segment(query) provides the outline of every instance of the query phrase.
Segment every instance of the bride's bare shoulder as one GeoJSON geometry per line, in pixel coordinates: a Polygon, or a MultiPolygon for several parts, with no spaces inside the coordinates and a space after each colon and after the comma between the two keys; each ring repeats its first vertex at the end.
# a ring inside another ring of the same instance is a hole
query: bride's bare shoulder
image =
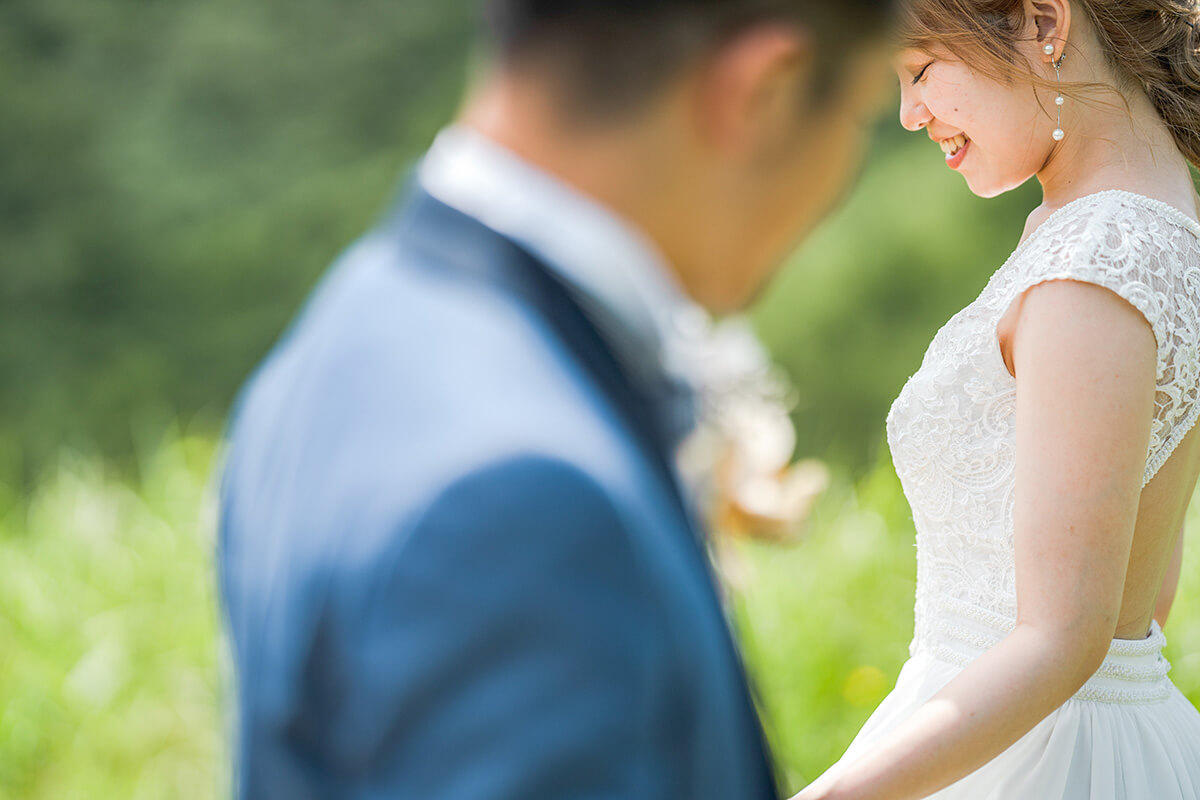
{"type": "Polygon", "coordinates": [[[1023,240],[1027,238],[1049,218],[1057,209],[1042,204],[1035,208],[1027,217],[1022,236],[1023,240]]]}
{"type": "Polygon", "coordinates": [[[1054,207],[1043,203],[1031,211],[1027,218],[1020,240],[1022,244],[1052,216],[1062,207],[1054,207]]]}

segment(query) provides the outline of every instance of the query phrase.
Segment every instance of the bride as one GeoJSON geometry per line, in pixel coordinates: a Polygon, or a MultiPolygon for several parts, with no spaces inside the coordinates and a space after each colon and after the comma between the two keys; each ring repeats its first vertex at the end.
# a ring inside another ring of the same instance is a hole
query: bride
{"type": "Polygon", "coordinates": [[[904,16],[905,49],[898,56],[904,127],[925,131],[977,195],[992,197],[1038,176],[1045,200],[1030,216],[1021,243],[976,300],[942,327],[888,415],[889,444],[918,529],[916,636],[896,686],[836,766],[797,796],[800,800],[883,798],[1163,800],[1200,797],[1200,714],[1168,680],[1163,630],[1180,570],[1182,524],[1200,464],[1200,230],[1197,199],[1187,162],[1200,164],[1200,11],[1192,0],[910,0],[904,16]]]}

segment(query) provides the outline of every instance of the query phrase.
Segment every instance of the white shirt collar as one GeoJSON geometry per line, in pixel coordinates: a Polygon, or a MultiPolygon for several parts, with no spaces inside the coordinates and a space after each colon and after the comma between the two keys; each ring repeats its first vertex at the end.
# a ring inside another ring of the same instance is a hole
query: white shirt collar
{"type": "Polygon", "coordinates": [[[646,377],[645,370],[674,373],[672,343],[679,320],[704,313],[686,297],[655,245],[634,226],[565,183],[469,128],[457,125],[441,132],[419,169],[419,182],[429,194],[526,248],[563,280],[593,317],[623,361],[646,377]]]}

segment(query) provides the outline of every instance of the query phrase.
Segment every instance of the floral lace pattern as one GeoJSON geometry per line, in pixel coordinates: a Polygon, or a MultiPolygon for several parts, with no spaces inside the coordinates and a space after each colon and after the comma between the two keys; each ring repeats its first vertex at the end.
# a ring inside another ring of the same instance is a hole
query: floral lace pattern
{"type": "Polygon", "coordinates": [[[936,648],[945,637],[947,604],[1003,621],[1017,618],[1013,526],[1016,443],[1015,434],[1016,382],[1006,369],[997,340],[996,326],[1014,300],[1031,287],[1049,280],[1072,279],[1104,286],[1135,306],[1151,324],[1158,346],[1156,406],[1143,481],[1148,484],[1200,416],[1200,224],[1169,205],[1127,192],[1109,191],[1083,197],[1056,211],[1016,249],[976,300],[952,318],[935,336],[918,371],[909,379],[887,415],[887,435],[895,466],[912,509],[917,533],[918,582],[913,653],[923,646],[936,648]]]}

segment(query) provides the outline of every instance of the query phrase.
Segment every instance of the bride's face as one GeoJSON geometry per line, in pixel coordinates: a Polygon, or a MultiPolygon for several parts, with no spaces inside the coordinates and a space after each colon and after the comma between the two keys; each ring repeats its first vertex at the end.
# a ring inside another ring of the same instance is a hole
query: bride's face
{"type": "Polygon", "coordinates": [[[912,131],[924,130],[945,155],[947,166],[961,173],[974,193],[982,197],[992,197],[1018,187],[1043,168],[1054,148],[1054,95],[1043,93],[1041,103],[1031,80],[1015,77],[1008,85],[983,76],[947,52],[907,49],[898,54],[895,64],[901,87],[900,119],[905,128],[912,131]]]}

